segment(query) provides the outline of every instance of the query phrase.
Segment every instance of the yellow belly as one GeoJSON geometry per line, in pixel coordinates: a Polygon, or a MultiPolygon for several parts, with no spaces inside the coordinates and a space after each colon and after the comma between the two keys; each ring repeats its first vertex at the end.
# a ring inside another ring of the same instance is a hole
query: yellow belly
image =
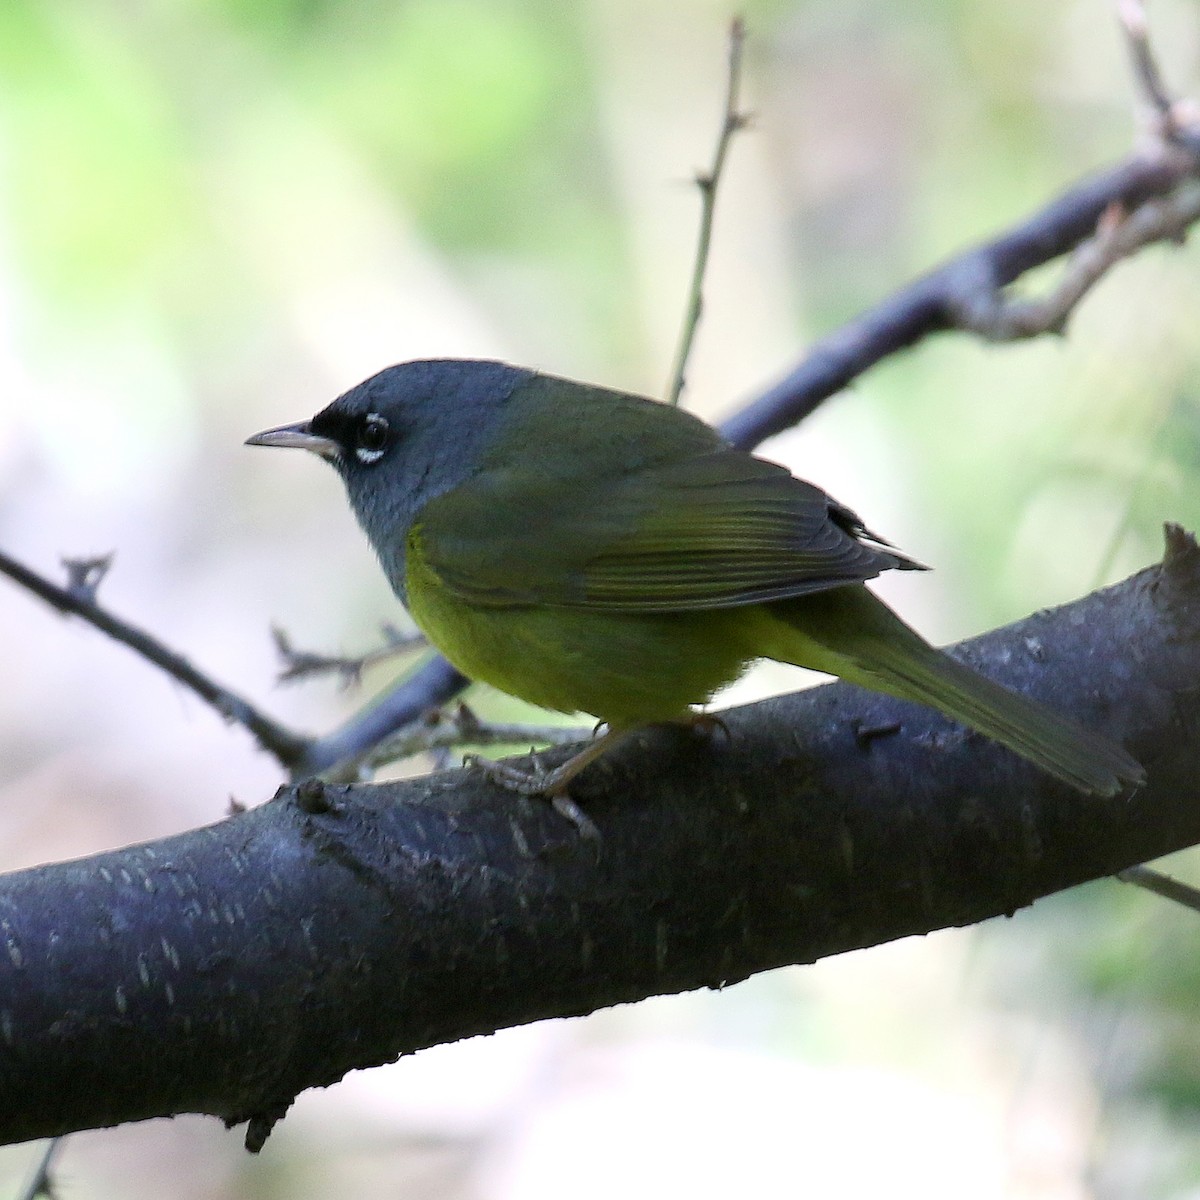
{"type": "Polygon", "coordinates": [[[718,688],[736,679],[755,654],[746,645],[747,609],[653,614],[620,613],[550,606],[500,607],[468,604],[446,589],[415,553],[409,555],[407,585],[410,614],[432,642],[461,672],[538,706],[565,712],[586,712],[618,728],[680,718],[692,705],[705,703],[718,688]]]}

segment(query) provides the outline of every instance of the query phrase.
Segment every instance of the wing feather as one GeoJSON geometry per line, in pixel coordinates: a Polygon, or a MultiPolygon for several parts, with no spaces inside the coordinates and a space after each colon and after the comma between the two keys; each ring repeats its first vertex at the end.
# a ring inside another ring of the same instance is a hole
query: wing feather
{"type": "MultiPolygon", "coordinates": [[[[610,420],[593,425],[585,416],[572,444],[579,457],[568,465],[547,454],[542,464],[533,455],[486,460],[469,482],[429,502],[415,524],[422,559],[447,587],[469,603],[500,606],[549,605],[609,611],[662,612],[733,607],[803,595],[870,579],[887,569],[921,567],[870,532],[854,514],[818,488],[791,475],[786,469],[729,447],[704,424],[688,417],[673,458],[644,450],[647,439],[636,436],[654,402],[602,392],[610,420]],[[580,438],[595,438],[592,454],[580,438]]],[[[549,444],[531,428],[524,443],[534,447],[549,444]]],[[[687,415],[669,409],[662,414],[677,424],[687,415]]]]}

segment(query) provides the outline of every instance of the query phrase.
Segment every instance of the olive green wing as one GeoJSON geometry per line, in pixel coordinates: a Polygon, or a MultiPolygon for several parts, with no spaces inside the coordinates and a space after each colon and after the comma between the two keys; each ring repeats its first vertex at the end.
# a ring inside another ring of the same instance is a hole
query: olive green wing
{"type": "Polygon", "coordinates": [[[423,563],[464,600],[483,605],[553,605],[611,611],[660,612],[731,607],[781,599],[864,581],[889,568],[920,566],[869,533],[853,513],[784,469],[723,445],[716,442],[672,461],[630,463],[621,457],[607,470],[584,457],[570,474],[551,461],[545,469],[491,465],[453,491],[428,503],[412,533],[423,563]]]}

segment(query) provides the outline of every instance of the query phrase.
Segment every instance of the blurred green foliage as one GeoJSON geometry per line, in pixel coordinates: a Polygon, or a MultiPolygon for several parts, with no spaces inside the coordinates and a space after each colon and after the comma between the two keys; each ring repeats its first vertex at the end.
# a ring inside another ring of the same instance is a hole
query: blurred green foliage
{"type": "MultiPolygon", "coordinates": [[[[501,0],[6,0],[0,7],[0,295],[8,356],[36,384],[40,407],[21,413],[55,455],[64,411],[129,475],[156,456],[178,461],[181,432],[201,439],[222,413],[218,441],[233,439],[241,394],[254,386],[292,387],[323,365],[294,312],[340,286],[353,298],[383,236],[402,229],[503,336],[530,355],[576,373],[654,375],[671,354],[638,315],[646,248],[629,190],[661,196],[705,159],[720,90],[723,3],[501,0]],[[682,122],[671,95],[711,97],[697,124],[704,132],[648,166],[620,140],[682,122]],[[91,378],[112,405],[106,424],[62,379],[91,378]],[[612,117],[622,104],[641,103],[652,94],[633,126],[612,117]]],[[[943,257],[1020,219],[1074,179],[1128,152],[1131,124],[1126,62],[1103,0],[1049,6],[1036,2],[757,0],[748,4],[755,179],[778,225],[768,256],[789,281],[779,314],[793,352],[943,257]]],[[[1067,339],[1000,348],[945,336],[880,366],[821,416],[847,438],[864,412],[952,583],[956,634],[1081,592],[1154,560],[1164,519],[1200,527],[1200,351],[1195,334],[1200,282],[1194,249],[1156,248],[1117,270],[1078,311],[1067,339]]],[[[1200,925],[1196,917],[1107,883],[1038,907],[1031,918],[991,933],[984,956],[1001,1002],[1038,1005],[1092,1048],[1116,1123],[1154,1109],[1187,1154],[1156,1195],[1200,1173],[1200,1140],[1182,1133],[1200,1114],[1200,925]],[[1137,1026],[1121,1070],[1104,1073],[1104,1051],[1115,1027],[1137,1026]]],[[[1200,24],[1194,4],[1161,2],[1150,11],[1169,80],[1200,91],[1200,24]]],[[[714,304],[700,338],[731,356],[766,354],[749,331],[717,323],[714,304]]],[[[771,359],[741,368],[746,392],[789,364],[771,359]]],[[[381,245],[379,275],[400,292],[428,283],[396,277],[381,245]]],[[[717,250],[745,212],[730,205],[718,216],[717,250]]],[[[685,197],[674,212],[685,243],[696,206],[685,197]]],[[[16,385],[0,377],[0,410],[16,385]]],[[[730,170],[750,169],[739,145],[730,170]]],[[[891,534],[885,513],[868,520],[891,534]]]]}

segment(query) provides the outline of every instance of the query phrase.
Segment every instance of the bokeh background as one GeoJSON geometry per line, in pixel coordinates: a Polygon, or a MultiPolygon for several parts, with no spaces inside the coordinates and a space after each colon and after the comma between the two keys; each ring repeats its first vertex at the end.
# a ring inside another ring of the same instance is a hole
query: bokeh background
{"type": "MultiPolygon", "coordinates": [[[[495,356],[652,395],[665,390],[699,208],[690,176],[710,158],[723,84],[728,4],[698,0],[8,0],[0,5],[0,545],[51,574],[62,556],[118,551],[104,599],[288,722],[327,729],[389,679],[377,673],[357,697],[323,686],[277,689],[267,626],[278,621],[304,646],[364,650],[396,609],[331,473],[310,459],[243,449],[249,432],[308,414],[380,366],[412,356],[495,356]]],[[[187,1118],[74,1137],[61,1157],[60,1194],[72,1197],[386,1197],[503,1200],[601,1196],[1200,1197],[1200,919],[1110,881],[1047,900],[1011,919],[771,973],[722,992],[667,998],[440,1049],[303,1097],[257,1159],[211,1119],[187,1118]]],[[[749,129],[735,145],[719,208],[706,311],[686,401],[715,419],[782,374],[813,339],[950,253],[1015,221],[1082,174],[1126,154],[1136,130],[1125,54],[1106,0],[982,4],[945,0],[747,0],[749,129]]],[[[1164,518],[1199,526],[1200,263],[1193,248],[1170,247],[1121,267],[1078,312],[1066,339],[1000,348],[945,336],[883,365],[766,451],[817,480],[938,573],[885,582],[886,594],[932,638],[950,640],[1078,595],[1155,559],[1164,518]]],[[[0,867],[8,869],[169,834],[270,796],[279,773],[248,741],[131,654],[0,582],[0,867]]],[[[1188,0],[1153,0],[1150,23],[1168,78],[1182,91],[1200,91],[1200,10],[1188,0]]],[[[0,1193],[17,1191],[37,1148],[0,1150],[0,1193]]],[[[761,671],[741,691],[794,687],[795,672],[761,671]]]]}

